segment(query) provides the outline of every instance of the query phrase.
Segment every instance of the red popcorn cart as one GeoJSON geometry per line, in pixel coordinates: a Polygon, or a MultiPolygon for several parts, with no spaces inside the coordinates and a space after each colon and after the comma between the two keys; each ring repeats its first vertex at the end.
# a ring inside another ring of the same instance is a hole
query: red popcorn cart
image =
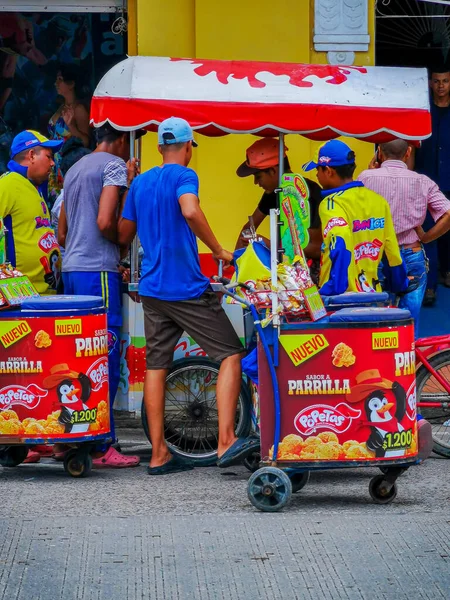
{"type": "Polygon", "coordinates": [[[63,443],[73,447],[65,455],[64,468],[73,477],[87,476],[92,466],[91,451],[95,445],[110,440],[110,426],[108,376],[108,333],[105,309],[102,298],[86,296],[46,296],[23,300],[21,305],[0,313],[0,465],[10,467],[18,465],[26,458],[28,450],[32,445],[63,443]]]}

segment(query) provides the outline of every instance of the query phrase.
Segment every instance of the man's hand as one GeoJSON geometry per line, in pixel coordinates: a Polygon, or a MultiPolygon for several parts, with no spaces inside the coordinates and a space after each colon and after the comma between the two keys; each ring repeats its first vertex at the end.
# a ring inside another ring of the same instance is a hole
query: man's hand
{"type": "Polygon", "coordinates": [[[135,158],[131,158],[127,163],[127,183],[128,187],[130,186],[135,177],[139,175],[140,173],[139,161],[135,158]]]}
{"type": "Polygon", "coordinates": [[[226,250],[221,248],[219,252],[215,253],[212,254],[212,255],[214,259],[218,264],[222,259],[223,263],[223,267],[225,268],[229,266],[233,259],[233,254],[230,252],[226,250]]]}
{"type": "Polygon", "coordinates": [[[418,226],[414,228],[414,229],[418,237],[420,242],[424,241],[424,238],[426,234],[422,226],[418,226]]]}
{"type": "Polygon", "coordinates": [[[380,163],[378,161],[378,156],[376,152],[375,154],[372,158],[368,166],[368,169],[376,169],[380,167],[380,163]]]}

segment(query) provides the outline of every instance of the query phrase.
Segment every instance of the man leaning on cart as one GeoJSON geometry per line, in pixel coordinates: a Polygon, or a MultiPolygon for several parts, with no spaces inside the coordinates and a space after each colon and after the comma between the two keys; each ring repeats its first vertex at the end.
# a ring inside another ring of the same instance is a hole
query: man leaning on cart
{"type": "Polygon", "coordinates": [[[304,172],[316,168],[318,180],[323,189],[323,199],[319,206],[319,212],[322,228],[323,239],[320,278],[320,294],[329,296],[349,292],[369,292],[382,291],[378,277],[378,268],[384,253],[389,266],[390,291],[397,293],[406,291],[409,282],[396,238],[389,205],[383,197],[364,187],[362,182],[353,180],[353,175],[356,168],[355,153],[346,144],[339,140],[331,140],[320,147],[317,160],[311,161],[303,166],[304,172]]]}
{"type": "Polygon", "coordinates": [[[241,380],[241,357],[244,350],[238,337],[210,286],[209,280],[201,274],[196,236],[210,249],[214,258],[228,264],[232,259],[232,254],[222,248],[213,233],[199,204],[198,193],[198,176],[188,165],[191,159],[193,147],[197,146],[190,125],[183,119],[172,117],[162,122],[158,129],[158,147],[163,159],[162,164],[137,177],[130,189],[119,225],[119,244],[130,244],[137,231],[144,251],[139,291],[143,303],[146,344],[146,373],[144,387],[144,398],[152,447],[152,458],[147,472],[151,475],[160,475],[193,469],[191,464],[171,454],[164,439],[164,413],[166,376],[173,360],[174,348],[184,330],[213,358],[221,363],[217,387],[217,399],[219,426],[218,466],[226,467],[240,462],[260,446],[257,439],[236,438],[234,425],[241,380]]]}

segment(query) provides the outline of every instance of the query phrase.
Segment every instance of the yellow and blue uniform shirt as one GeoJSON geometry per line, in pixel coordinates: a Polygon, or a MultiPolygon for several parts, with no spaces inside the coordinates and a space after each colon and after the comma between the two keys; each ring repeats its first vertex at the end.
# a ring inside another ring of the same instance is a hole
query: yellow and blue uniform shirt
{"type": "Polygon", "coordinates": [[[50,222],[50,214],[44,199],[38,190],[26,176],[27,169],[11,160],[8,165],[9,171],[0,177],[0,217],[3,217],[5,226],[7,230],[6,236],[7,258],[17,269],[27,275],[40,294],[54,294],[60,278],[61,264],[61,256],[59,246],[50,222]]]}
{"type": "Polygon", "coordinates": [[[408,281],[400,253],[388,203],[383,197],[364,187],[361,182],[351,182],[340,187],[322,192],[323,199],[319,207],[323,238],[320,277],[320,290],[322,295],[334,295],[346,292],[367,292],[380,291],[381,287],[378,278],[378,268],[384,253],[390,269],[391,291],[396,292],[405,291],[408,281]]]}

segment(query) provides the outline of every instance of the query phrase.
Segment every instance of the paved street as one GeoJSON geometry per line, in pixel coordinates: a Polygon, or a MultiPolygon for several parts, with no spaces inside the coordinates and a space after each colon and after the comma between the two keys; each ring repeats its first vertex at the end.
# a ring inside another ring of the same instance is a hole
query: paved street
{"type": "MultiPolygon", "coordinates": [[[[368,494],[368,484],[376,469],[316,473],[281,514],[257,513],[246,498],[247,471],[242,467],[225,470],[209,468],[158,478],[150,478],[143,467],[121,471],[94,471],[88,479],[76,480],[66,476],[61,465],[48,459],[37,465],[23,465],[16,469],[0,470],[0,494],[4,516],[0,523],[0,600],[101,600],[268,599],[450,599],[450,460],[433,459],[401,476],[397,499],[389,506],[373,505],[368,494]]],[[[149,455],[143,445],[141,451],[144,466],[149,455]]],[[[131,452],[134,441],[123,444],[131,452]]]]}

